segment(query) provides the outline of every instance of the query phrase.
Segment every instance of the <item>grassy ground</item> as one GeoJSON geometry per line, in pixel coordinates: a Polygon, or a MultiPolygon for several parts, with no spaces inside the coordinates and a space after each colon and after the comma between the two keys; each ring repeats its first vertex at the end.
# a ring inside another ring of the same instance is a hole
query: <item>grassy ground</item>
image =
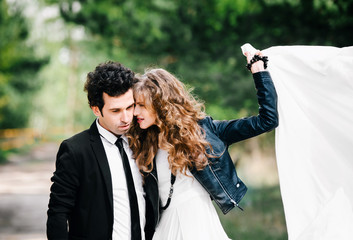
{"type": "Polygon", "coordinates": [[[229,237],[234,240],[284,240],[288,239],[281,197],[279,187],[267,187],[255,189],[251,187],[250,188],[241,203],[241,205],[244,209],[244,212],[238,209],[234,209],[226,215],[223,215],[217,207],[216,207],[220,217],[223,226],[229,237]]]}

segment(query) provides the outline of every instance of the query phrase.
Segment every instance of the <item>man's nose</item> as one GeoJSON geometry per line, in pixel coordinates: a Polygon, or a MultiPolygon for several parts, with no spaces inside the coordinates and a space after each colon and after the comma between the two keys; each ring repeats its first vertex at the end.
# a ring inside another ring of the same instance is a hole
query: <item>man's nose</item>
{"type": "Polygon", "coordinates": [[[128,112],[129,111],[124,110],[122,113],[121,117],[121,121],[126,123],[130,121],[132,119],[128,119],[131,118],[128,116],[130,116],[128,112]]]}

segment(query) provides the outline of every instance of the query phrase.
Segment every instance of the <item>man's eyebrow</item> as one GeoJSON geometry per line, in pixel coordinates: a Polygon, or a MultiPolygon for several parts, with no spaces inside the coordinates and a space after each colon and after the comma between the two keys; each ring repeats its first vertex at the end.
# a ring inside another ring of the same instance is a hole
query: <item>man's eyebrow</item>
{"type": "Polygon", "coordinates": [[[136,104],[135,103],[134,101],[132,104],[128,106],[128,108],[132,107],[136,104]]]}
{"type": "Polygon", "coordinates": [[[108,110],[113,111],[120,111],[122,109],[120,108],[111,108],[108,110]]]}
{"type": "MultiPolygon", "coordinates": [[[[121,108],[113,108],[115,107],[111,108],[108,110],[115,111],[120,111],[123,109],[121,108]]],[[[135,104],[135,102],[131,103],[128,107],[127,105],[126,109],[133,107],[135,104]]]]}

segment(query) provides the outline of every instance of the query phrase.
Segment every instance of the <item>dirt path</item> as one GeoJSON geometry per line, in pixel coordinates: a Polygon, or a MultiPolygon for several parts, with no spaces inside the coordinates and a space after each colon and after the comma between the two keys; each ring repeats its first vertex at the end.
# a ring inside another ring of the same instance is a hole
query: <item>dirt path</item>
{"type": "Polygon", "coordinates": [[[46,239],[45,230],[46,214],[49,196],[50,178],[54,170],[55,156],[58,148],[58,144],[48,143],[36,147],[29,153],[25,155],[16,155],[10,156],[10,162],[5,165],[0,165],[0,240],[42,240],[46,239]]]}

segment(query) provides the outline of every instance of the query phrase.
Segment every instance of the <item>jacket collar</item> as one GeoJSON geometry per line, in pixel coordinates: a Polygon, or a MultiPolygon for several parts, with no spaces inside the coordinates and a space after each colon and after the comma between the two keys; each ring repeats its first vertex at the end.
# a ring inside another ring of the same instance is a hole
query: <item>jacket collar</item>
{"type": "MultiPolygon", "coordinates": [[[[99,122],[98,117],[95,122],[96,122],[96,124],[99,134],[110,143],[114,145],[118,137],[111,132],[104,128],[99,124],[99,122]]],[[[128,144],[128,140],[126,136],[125,135],[121,135],[121,137],[125,143],[126,144],[128,144]]]]}

